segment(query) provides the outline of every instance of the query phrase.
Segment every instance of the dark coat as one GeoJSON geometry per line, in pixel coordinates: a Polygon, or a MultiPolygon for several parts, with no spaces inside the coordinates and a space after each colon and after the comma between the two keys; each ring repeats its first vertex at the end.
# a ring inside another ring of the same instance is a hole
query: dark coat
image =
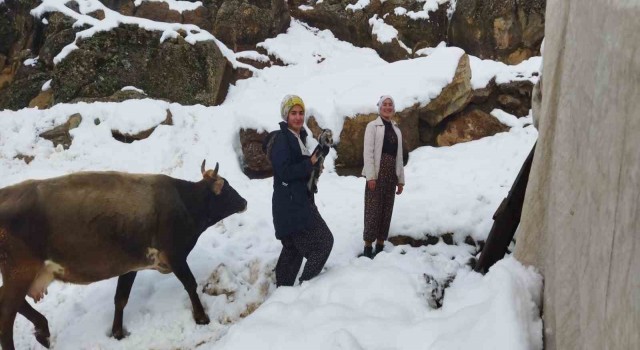
{"type": "MultiPolygon", "coordinates": [[[[302,154],[297,138],[288,128],[286,122],[280,122],[281,133],[275,134],[270,158],[274,173],[272,208],[273,220],[276,233],[276,238],[281,239],[289,235],[298,233],[302,230],[310,228],[311,218],[311,202],[312,198],[307,189],[307,183],[311,175],[312,169],[310,157],[302,154]]],[[[299,136],[306,145],[307,132],[303,128],[299,136]]]]}

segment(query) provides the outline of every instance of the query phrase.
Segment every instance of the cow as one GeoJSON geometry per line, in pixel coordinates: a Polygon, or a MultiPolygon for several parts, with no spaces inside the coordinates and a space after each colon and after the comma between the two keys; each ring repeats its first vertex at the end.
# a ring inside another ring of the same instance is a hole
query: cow
{"type": "Polygon", "coordinates": [[[201,235],[208,227],[233,214],[245,211],[248,204],[225,179],[218,175],[218,163],[213,170],[205,170],[205,160],[201,166],[202,179],[196,183],[159,174],[135,174],[116,172],[81,172],[43,180],[30,180],[0,189],[0,268],[4,284],[0,289],[0,344],[4,350],[13,350],[13,323],[18,312],[34,324],[36,340],[48,349],[50,336],[47,319],[26,301],[26,295],[38,301],[45,295],[47,286],[54,280],[79,284],[86,284],[119,276],[114,301],[116,305],[111,335],[117,339],[123,339],[123,312],[138,270],[151,269],[164,273],[173,272],[187,290],[193,309],[193,316],[197,324],[209,324],[209,319],[198,297],[196,281],[186,261],[188,255],[201,235]]]}

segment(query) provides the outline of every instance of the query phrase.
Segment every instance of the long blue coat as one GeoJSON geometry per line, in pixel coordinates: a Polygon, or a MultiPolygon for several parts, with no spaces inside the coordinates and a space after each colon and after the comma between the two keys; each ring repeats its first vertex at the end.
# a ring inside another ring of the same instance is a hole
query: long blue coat
{"type": "MultiPolygon", "coordinates": [[[[297,233],[304,229],[309,229],[311,221],[311,203],[312,197],[309,193],[306,185],[311,175],[312,167],[310,157],[302,154],[298,141],[292,132],[288,130],[286,122],[280,122],[281,133],[275,134],[270,158],[274,173],[272,205],[272,211],[276,237],[281,239],[289,235],[297,233]]],[[[306,144],[307,133],[303,127],[300,134],[302,141],[306,144]]]]}

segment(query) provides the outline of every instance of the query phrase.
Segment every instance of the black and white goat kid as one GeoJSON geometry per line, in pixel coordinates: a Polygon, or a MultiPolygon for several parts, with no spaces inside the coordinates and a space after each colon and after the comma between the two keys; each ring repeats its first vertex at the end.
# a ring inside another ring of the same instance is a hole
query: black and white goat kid
{"type": "Polygon", "coordinates": [[[318,161],[314,164],[311,176],[308,182],[307,187],[310,193],[318,193],[317,184],[318,180],[323,168],[323,163],[326,156],[329,152],[331,147],[333,144],[333,136],[332,131],[328,129],[324,129],[318,138],[318,144],[311,155],[316,154],[318,161]]]}

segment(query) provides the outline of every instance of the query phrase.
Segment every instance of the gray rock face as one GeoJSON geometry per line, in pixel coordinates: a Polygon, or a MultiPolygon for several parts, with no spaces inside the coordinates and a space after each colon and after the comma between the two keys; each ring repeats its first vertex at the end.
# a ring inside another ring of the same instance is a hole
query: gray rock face
{"type": "Polygon", "coordinates": [[[55,67],[52,85],[56,102],[66,102],[78,97],[105,97],[111,95],[125,86],[132,85],[142,89],[151,97],[166,99],[184,104],[195,104],[214,105],[223,100],[226,93],[226,86],[223,86],[223,78],[231,69],[227,61],[213,41],[198,42],[193,46],[180,37],[160,43],[160,33],[147,31],[136,26],[121,26],[111,31],[99,33],[79,43],[79,49],[73,51],[55,67]]]}

